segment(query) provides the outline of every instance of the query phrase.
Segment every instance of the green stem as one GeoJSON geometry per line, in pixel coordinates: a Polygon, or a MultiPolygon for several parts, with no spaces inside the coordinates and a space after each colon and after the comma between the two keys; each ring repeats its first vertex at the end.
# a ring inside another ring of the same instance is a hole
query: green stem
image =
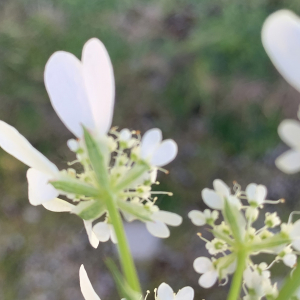
{"type": "Polygon", "coordinates": [[[243,277],[243,273],[245,269],[247,257],[248,256],[246,251],[243,249],[242,249],[238,252],[237,261],[237,267],[235,272],[233,278],[227,300],[235,300],[239,299],[242,283],[243,277]]]}
{"type": "Polygon", "coordinates": [[[110,192],[107,192],[104,198],[106,202],[108,213],[109,211],[109,216],[114,228],[118,243],[117,244],[121,262],[122,268],[126,279],[130,287],[135,291],[143,295],[142,294],[137,274],[133,259],[131,255],[121,217],[119,212],[115,204],[115,200],[113,196],[110,192]]]}
{"type": "Polygon", "coordinates": [[[300,261],[298,260],[296,269],[293,271],[292,276],[287,279],[286,280],[283,286],[280,291],[278,297],[275,299],[278,300],[282,300],[291,299],[292,296],[294,296],[297,290],[300,286],[300,261]]]}

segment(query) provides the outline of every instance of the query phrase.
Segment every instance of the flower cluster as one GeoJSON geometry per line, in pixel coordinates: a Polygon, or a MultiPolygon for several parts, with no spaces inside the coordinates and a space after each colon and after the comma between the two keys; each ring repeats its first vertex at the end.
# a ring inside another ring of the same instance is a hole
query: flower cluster
{"type": "Polygon", "coordinates": [[[197,226],[209,225],[214,238],[210,241],[204,238],[199,234],[200,238],[206,242],[206,249],[213,258],[199,257],[194,261],[194,268],[196,272],[202,274],[199,280],[200,287],[208,288],[214,285],[217,281],[226,283],[229,275],[233,273],[236,269],[238,255],[242,254],[246,263],[244,274],[244,285],[245,299],[259,299],[264,296],[270,299],[275,299],[278,292],[276,283],[272,284],[269,269],[277,262],[282,262],[288,267],[293,269],[296,265],[297,257],[300,250],[300,220],[293,223],[292,218],[296,212],[292,213],[287,223],[282,223],[276,212],[272,213],[267,212],[263,219],[264,225],[258,229],[255,225],[261,223],[260,212],[265,204],[276,204],[284,202],[283,198],[276,201],[267,200],[267,190],[265,186],[252,183],[247,186],[244,192],[235,181],[233,191],[222,181],[218,179],[213,182],[214,189],[205,188],[202,192],[203,202],[213,210],[207,209],[203,211],[192,210],[189,214],[189,219],[197,226]],[[266,253],[275,256],[273,262],[267,265],[264,261],[257,265],[252,261],[252,257],[262,253],[266,253]]]}
{"type": "Polygon", "coordinates": [[[78,173],[73,167],[61,171],[42,154],[33,147],[16,129],[0,120],[0,146],[6,151],[30,167],[27,173],[29,202],[33,205],[43,205],[46,209],[57,212],[69,212],[79,215],[83,220],[92,246],[96,248],[100,242],[110,240],[117,242],[113,226],[111,224],[106,200],[109,196],[128,222],[137,219],[143,221],[151,234],[158,237],[165,238],[169,236],[169,230],[167,225],[176,226],[180,225],[182,218],[176,214],[160,210],[155,204],[155,195],[167,192],[153,192],[151,188],[152,184],[157,184],[156,175],[158,170],[165,171],[162,167],[172,161],[177,155],[177,144],[172,140],[162,140],[162,134],[160,130],[155,128],[147,131],[142,138],[139,132],[127,129],[119,130],[111,128],[114,104],[114,82],[113,69],[107,51],[101,42],[95,38],[88,41],[84,46],[81,61],[71,54],[63,51],[59,51],[53,54],[48,61],[45,70],[45,84],[53,107],[64,124],[77,137],[68,141],[68,146],[76,155],[76,160],[68,165],[80,164],[78,173]],[[101,217],[105,219],[93,226],[93,222],[101,217]],[[63,195],[68,201],[56,197],[63,195]]]}
{"type": "MultiPolygon", "coordinates": [[[[179,290],[178,293],[174,293],[173,289],[166,283],[162,283],[158,288],[154,290],[155,300],[194,300],[194,291],[191,287],[187,286],[179,290]]],[[[79,273],[80,283],[81,290],[85,300],[100,300],[99,296],[97,295],[92,286],[85,269],[83,265],[81,265],[79,273]]],[[[145,296],[144,300],[146,300],[150,292],[148,291],[146,296],[145,296]]],[[[139,299],[142,299],[142,296],[138,296],[139,299]]],[[[127,300],[123,298],[122,300],[127,300]]]]}

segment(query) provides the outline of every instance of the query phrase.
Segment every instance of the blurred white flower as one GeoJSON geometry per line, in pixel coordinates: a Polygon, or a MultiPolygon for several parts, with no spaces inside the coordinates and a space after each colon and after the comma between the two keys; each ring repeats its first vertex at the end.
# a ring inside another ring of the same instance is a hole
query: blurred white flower
{"type": "Polygon", "coordinates": [[[275,66],[285,79],[296,89],[300,92],[300,20],[298,16],[292,12],[287,10],[279,10],[268,17],[264,23],[262,30],[262,43],[267,53],[275,66]]]}
{"type": "Polygon", "coordinates": [[[176,157],[178,150],[177,144],[171,139],[169,139],[162,141],[162,134],[160,129],[155,128],[147,131],[143,136],[141,142],[141,150],[140,154],[141,158],[145,160],[151,164],[151,165],[161,167],[168,164],[176,157]]]}
{"type": "Polygon", "coordinates": [[[113,226],[113,225],[106,222],[99,222],[93,226],[93,231],[100,242],[105,242],[109,240],[110,238],[113,243],[117,243],[117,240],[113,226]]]}
{"type": "Polygon", "coordinates": [[[254,206],[258,206],[262,205],[266,198],[267,194],[267,188],[263,185],[258,185],[254,183],[252,183],[247,186],[245,191],[246,193],[247,199],[249,204],[254,206]]]}
{"type": "Polygon", "coordinates": [[[215,210],[214,211],[208,210],[210,209],[206,209],[202,212],[197,210],[193,210],[190,212],[189,212],[188,216],[191,220],[193,224],[197,226],[201,226],[205,224],[212,224],[217,220],[219,216],[219,212],[215,210]]]}
{"type": "Polygon", "coordinates": [[[175,293],[174,292],[172,288],[167,284],[165,283],[161,283],[157,290],[157,292],[155,296],[155,300],[193,300],[194,298],[194,289],[188,286],[183,288],[179,290],[177,294],[175,293]]]}
{"type": "Polygon", "coordinates": [[[205,257],[200,257],[196,258],[193,264],[193,266],[196,272],[202,274],[199,279],[199,285],[203,287],[204,288],[209,288],[213,286],[216,282],[218,278],[218,272],[213,263],[209,258],[205,257]]]}

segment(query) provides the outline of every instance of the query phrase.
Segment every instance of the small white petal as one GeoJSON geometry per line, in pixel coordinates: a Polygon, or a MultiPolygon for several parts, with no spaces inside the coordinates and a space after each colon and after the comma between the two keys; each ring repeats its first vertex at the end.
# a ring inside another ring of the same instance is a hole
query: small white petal
{"type": "Polygon", "coordinates": [[[298,17],[290,11],[286,10],[279,10],[268,17],[263,25],[262,34],[262,39],[263,45],[270,58],[275,66],[285,79],[296,89],[300,90],[300,59],[299,55],[300,49],[300,22],[298,17]]]}
{"type": "Polygon", "coordinates": [[[53,107],[57,114],[68,129],[77,137],[81,137],[83,133],[82,126],[83,125],[92,130],[96,127],[95,126],[89,104],[89,101],[84,80],[82,66],[81,62],[72,54],[64,51],[58,51],[51,56],[46,64],[44,76],[45,85],[53,107]]]}
{"type": "Polygon", "coordinates": [[[223,209],[224,205],[224,202],[222,198],[214,191],[207,188],[204,188],[201,193],[203,201],[204,201],[206,205],[213,209],[223,209]]]}
{"type": "Polygon", "coordinates": [[[154,236],[160,238],[165,238],[169,237],[170,233],[169,229],[168,228],[163,222],[157,221],[153,221],[155,222],[146,222],[146,227],[149,232],[154,236]]]}
{"type": "Polygon", "coordinates": [[[94,232],[96,236],[99,241],[104,242],[108,241],[110,237],[110,225],[105,222],[100,222],[93,226],[93,232],[94,232]]]}
{"type": "Polygon", "coordinates": [[[193,224],[197,226],[201,226],[205,224],[206,224],[206,218],[204,213],[200,211],[195,210],[191,210],[193,211],[189,212],[188,216],[191,220],[193,224]]]}
{"type": "Polygon", "coordinates": [[[147,131],[143,136],[141,142],[141,156],[143,159],[147,159],[151,156],[152,156],[154,152],[159,145],[162,140],[162,134],[160,129],[156,128],[155,128],[147,131]]]}
{"type": "Polygon", "coordinates": [[[85,300],[100,300],[99,296],[97,295],[92,286],[85,269],[83,265],[81,265],[79,273],[81,291],[85,300]]]}
{"type": "Polygon", "coordinates": [[[179,291],[175,297],[175,299],[173,300],[193,300],[194,298],[194,292],[193,288],[192,288],[188,286],[186,287],[185,287],[179,290],[179,291]]]}
{"type": "Polygon", "coordinates": [[[283,258],[283,261],[285,265],[291,268],[295,267],[295,266],[297,262],[297,256],[294,254],[292,253],[288,253],[290,254],[286,254],[283,258]]]}
{"type": "Polygon", "coordinates": [[[32,146],[25,137],[18,132],[15,128],[0,120],[0,146],[7,152],[22,162],[30,167],[40,171],[47,174],[52,174],[53,176],[58,173],[57,167],[51,162],[41,153],[32,146]]]}
{"type": "Polygon", "coordinates": [[[82,55],[82,65],[84,81],[88,96],[89,103],[94,120],[95,125],[99,133],[105,134],[109,131],[112,121],[114,105],[115,90],[115,86],[113,68],[107,50],[101,41],[95,38],[92,38],[84,44],[82,55]]]}
{"type": "Polygon", "coordinates": [[[74,152],[78,150],[79,146],[78,142],[74,139],[69,139],[67,142],[68,148],[72,151],[74,152]]]}
{"type": "Polygon", "coordinates": [[[213,265],[210,259],[206,257],[199,257],[195,259],[193,264],[194,270],[198,273],[202,274],[210,271],[213,270],[213,265]]]}
{"type": "Polygon", "coordinates": [[[118,241],[116,236],[115,231],[112,225],[110,225],[110,237],[113,243],[116,244],[117,244],[118,241]]]}
{"type": "Polygon", "coordinates": [[[166,165],[173,161],[177,154],[178,150],[178,148],[176,142],[170,139],[166,140],[164,140],[156,150],[155,150],[151,160],[151,164],[161,167],[166,165]]]}
{"type": "Polygon", "coordinates": [[[182,217],[177,214],[171,212],[159,210],[160,211],[155,212],[152,214],[152,218],[156,221],[160,221],[168,225],[173,226],[179,226],[182,222],[182,217]]]}
{"type": "Polygon", "coordinates": [[[52,179],[50,176],[35,169],[31,168],[27,170],[28,190],[28,194],[29,202],[34,206],[42,204],[48,201],[54,200],[59,194],[59,193],[49,182],[50,179],[52,179]]]}
{"type": "Polygon", "coordinates": [[[289,119],[285,119],[287,120],[282,121],[279,126],[278,129],[278,133],[280,137],[286,144],[292,148],[300,149],[300,122],[295,120],[289,119]]]}
{"type": "Polygon", "coordinates": [[[209,288],[213,286],[216,282],[218,278],[218,273],[215,271],[211,271],[207,272],[202,275],[201,276],[199,280],[199,285],[203,287],[204,288],[209,288]]]}
{"type": "Polygon", "coordinates": [[[228,186],[221,180],[219,179],[215,179],[213,182],[213,186],[215,191],[220,195],[224,197],[228,198],[230,194],[230,190],[228,186]]]}
{"type": "Polygon", "coordinates": [[[157,296],[158,300],[173,300],[174,296],[174,293],[172,289],[168,284],[164,283],[161,283],[157,290],[157,296]]]}
{"type": "Polygon", "coordinates": [[[127,141],[131,139],[132,135],[130,130],[126,128],[124,130],[123,128],[120,132],[120,140],[123,141],[127,141]]]}
{"type": "Polygon", "coordinates": [[[277,158],[275,162],[276,166],[282,171],[288,174],[293,174],[299,171],[300,171],[300,152],[293,150],[288,150],[277,158]]]}
{"type": "Polygon", "coordinates": [[[99,244],[99,241],[97,237],[93,231],[92,226],[92,221],[89,221],[83,220],[84,224],[88,237],[89,241],[92,246],[92,247],[97,248],[99,244]]]}
{"type": "Polygon", "coordinates": [[[46,202],[42,204],[47,210],[54,212],[71,212],[74,208],[75,206],[72,204],[68,202],[58,198],[56,198],[54,199],[46,202]]]}

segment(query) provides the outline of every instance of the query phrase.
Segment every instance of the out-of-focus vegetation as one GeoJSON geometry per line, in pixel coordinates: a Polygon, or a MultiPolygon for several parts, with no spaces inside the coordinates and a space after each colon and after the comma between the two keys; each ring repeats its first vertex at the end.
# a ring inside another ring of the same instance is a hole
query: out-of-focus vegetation
{"type": "MultiPolygon", "coordinates": [[[[285,149],[277,135],[277,125],[285,117],[296,118],[300,95],[284,82],[271,64],[261,45],[260,32],[263,21],[272,12],[281,8],[289,8],[300,14],[299,0],[254,0],[250,1],[228,0],[143,1],[139,0],[59,0],[9,0],[0,3],[0,118],[19,129],[36,147],[61,167],[67,166],[61,163],[72,159],[65,142],[72,136],[54,113],[43,84],[43,72],[46,61],[54,51],[63,50],[71,52],[80,57],[83,44],[92,36],[101,39],[109,51],[115,70],[117,95],[113,125],[144,130],[159,126],[167,138],[174,138],[179,144],[179,157],[169,166],[170,176],[160,176],[160,188],[174,192],[174,198],[162,197],[157,201],[161,206],[186,216],[188,211],[195,208],[202,209],[201,189],[212,184],[214,178],[221,178],[229,184],[235,179],[244,185],[250,182],[267,184],[270,199],[286,198],[285,208],[297,208],[300,194],[300,176],[285,176],[274,167],[274,159],[285,149]]],[[[30,207],[27,198],[26,167],[1,150],[0,155],[0,298],[7,300],[73,300],[82,299],[78,282],[78,271],[81,263],[85,263],[94,286],[102,299],[118,299],[113,282],[103,262],[104,256],[115,256],[112,245],[107,242],[94,251],[89,245],[81,221],[74,216],[49,212],[40,207],[30,207]]],[[[197,299],[225,299],[226,287],[205,291],[197,285],[198,275],[192,270],[192,263],[195,258],[206,253],[202,243],[196,236],[197,229],[186,219],[182,227],[173,229],[171,237],[162,244],[155,256],[138,266],[144,290],[156,287],[164,280],[176,290],[186,285],[194,286],[197,299]]],[[[282,208],[283,217],[288,216],[282,208]]]]}

